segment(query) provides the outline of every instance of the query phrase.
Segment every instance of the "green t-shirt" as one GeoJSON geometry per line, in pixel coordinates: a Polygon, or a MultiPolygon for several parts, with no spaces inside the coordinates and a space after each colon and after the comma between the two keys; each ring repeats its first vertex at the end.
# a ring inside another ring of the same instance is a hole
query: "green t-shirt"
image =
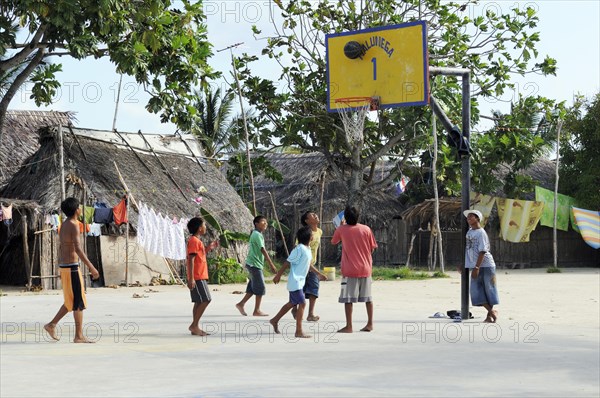
{"type": "Polygon", "coordinates": [[[251,234],[249,242],[249,252],[246,260],[246,264],[248,265],[262,270],[264,266],[264,256],[261,250],[264,246],[264,238],[261,232],[254,230],[251,234]]]}

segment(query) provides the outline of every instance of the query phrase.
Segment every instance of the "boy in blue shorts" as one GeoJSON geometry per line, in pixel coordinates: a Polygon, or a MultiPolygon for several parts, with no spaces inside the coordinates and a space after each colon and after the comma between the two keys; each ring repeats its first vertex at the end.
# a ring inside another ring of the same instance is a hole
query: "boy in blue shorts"
{"type": "Polygon", "coordinates": [[[268,226],[266,217],[260,215],[255,217],[253,221],[255,228],[250,237],[249,244],[249,252],[246,261],[246,268],[249,273],[249,280],[245,295],[240,302],[236,304],[236,307],[241,314],[245,316],[247,315],[244,309],[245,304],[254,294],[255,298],[255,305],[253,313],[254,316],[268,316],[268,314],[262,312],[260,309],[262,298],[266,293],[263,271],[265,259],[269,264],[270,268],[274,274],[277,270],[269,256],[265,248],[263,233],[268,226]]]}
{"type": "Polygon", "coordinates": [[[274,329],[275,333],[279,334],[278,322],[288,311],[297,306],[296,318],[296,326],[295,337],[302,338],[308,338],[312,336],[304,335],[302,328],[302,321],[305,305],[305,298],[303,289],[312,258],[311,250],[309,246],[312,238],[312,232],[310,226],[304,226],[297,231],[297,239],[298,243],[273,279],[274,284],[278,284],[284,271],[289,267],[290,271],[288,277],[287,288],[289,292],[289,302],[284,304],[276,316],[269,321],[274,329]]]}
{"type": "MultiPolygon", "coordinates": [[[[314,322],[319,321],[320,317],[314,314],[315,305],[319,294],[320,281],[324,281],[328,278],[315,267],[316,263],[321,239],[323,232],[319,226],[320,221],[318,216],[315,212],[307,211],[301,217],[301,222],[303,226],[310,226],[312,233],[312,239],[310,242],[309,246],[311,250],[312,258],[309,272],[308,272],[303,290],[305,295],[309,302],[308,310],[307,321],[314,322]]],[[[297,310],[294,306],[292,309],[292,315],[295,319],[297,315],[297,310]]]]}

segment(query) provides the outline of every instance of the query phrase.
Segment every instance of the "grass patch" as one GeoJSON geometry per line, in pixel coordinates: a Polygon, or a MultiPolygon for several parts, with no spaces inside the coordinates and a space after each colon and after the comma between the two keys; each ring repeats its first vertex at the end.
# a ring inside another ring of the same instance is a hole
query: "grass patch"
{"type": "Polygon", "coordinates": [[[547,273],[560,273],[562,272],[560,268],[552,266],[547,268],[547,273]]]}
{"type": "Polygon", "coordinates": [[[372,276],[373,280],[397,280],[401,279],[412,280],[421,280],[433,278],[445,278],[449,277],[448,275],[439,271],[434,272],[433,274],[427,271],[422,271],[411,269],[404,267],[400,268],[394,267],[395,268],[387,267],[373,267],[372,276]]]}

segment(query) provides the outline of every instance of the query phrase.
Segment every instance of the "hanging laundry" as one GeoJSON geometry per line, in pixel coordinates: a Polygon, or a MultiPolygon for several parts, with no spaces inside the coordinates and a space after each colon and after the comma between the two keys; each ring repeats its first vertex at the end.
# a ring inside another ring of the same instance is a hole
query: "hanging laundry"
{"type": "Polygon", "coordinates": [[[96,236],[101,236],[101,224],[95,223],[91,223],[93,224],[88,224],[89,226],[88,236],[93,236],[98,237],[96,236]]]}
{"type": "Polygon", "coordinates": [[[536,228],[542,213],[544,204],[542,202],[519,200],[500,198],[496,198],[501,226],[501,236],[503,240],[515,243],[525,242],[529,242],[529,237],[532,231],[536,228]]]}
{"type": "Polygon", "coordinates": [[[405,176],[401,176],[401,178],[394,183],[395,192],[397,196],[401,195],[404,191],[405,193],[406,187],[407,185],[410,180],[411,179],[405,176]]]}
{"type": "Polygon", "coordinates": [[[52,229],[58,231],[62,222],[62,220],[60,216],[55,212],[56,213],[53,213],[51,217],[51,221],[52,229]]]}
{"type": "Polygon", "coordinates": [[[95,209],[93,222],[101,224],[108,224],[113,222],[113,209],[108,207],[103,203],[98,202],[94,205],[95,209]]]}
{"type": "Polygon", "coordinates": [[[151,235],[149,234],[150,239],[149,242],[149,251],[154,254],[159,255],[162,250],[160,242],[162,237],[160,228],[162,216],[160,213],[156,214],[153,209],[150,209],[149,225],[152,232],[151,235]]]}
{"type": "Polygon", "coordinates": [[[492,210],[495,203],[495,197],[474,192],[470,192],[470,200],[471,204],[470,208],[477,210],[481,212],[484,219],[479,221],[482,227],[486,225],[487,222],[492,210]]]}
{"type": "Polygon", "coordinates": [[[577,225],[584,240],[588,245],[595,249],[600,249],[600,212],[573,207],[571,208],[577,225]]]}
{"type": "Polygon", "coordinates": [[[147,211],[147,207],[144,202],[139,202],[139,209],[137,229],[136,237],[137,243],[141,246],[145,248],[146,230],[145,224],[147,223],[146,218],[147,211]]]}
{"type": "Polygon", "coordinates": [[[120,202],[114,207],[113,208],[113,212],[114,222],[117,226],[128,222],[127,215],[127,196],[124,196],[120,202]]]}
{"type": "Polygon", "coordinates": [[[81,211],[82,209],[82,213],[78,220],[83,222],[85,217],[85,223],[87,224],[91,224],[93,223],[94,211],[94,207],[86,206],[85,209],[85,213],[83,209],[83,206],[80,206],[81,211]]]}
{"type": "MultiPolygon", "coordinates": [[[[540,221],[541,226],[554,227],[554,192],[550,190],[537,186],[536,185],[535,192],[536,200],[544,202],[544,209],[540,221]]],[[[556,228],[564,231],[568,231],[570,215],[570,207],[576,205],[575,199],[569,196],[561,194],[557,194],[557,221],[556,228]]]]}
{"type": "Polygon", "coordinates": [[[186,260],[186,245],[185,238],[184,229],[187,225],[187,220],[183,222],[185,220],[180,220],[178,224],[173,225],[175,238],[174,239],[174,249],[172,255],[174,260],[186,260]]]}
{"type": "Polygon", "coordinates": [[[3,205],[0,206],[1,208],[2,217],[1,220],[6,224],[4,225],[8,225],[12,224],[12,204],[10,204],[6,207],[3,205]]]}

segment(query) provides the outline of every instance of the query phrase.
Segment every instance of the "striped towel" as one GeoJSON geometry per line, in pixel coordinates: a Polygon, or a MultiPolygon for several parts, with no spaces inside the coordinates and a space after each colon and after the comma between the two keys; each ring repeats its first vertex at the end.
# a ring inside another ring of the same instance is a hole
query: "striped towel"
{"type": "Polygon", "coordinates": [[[600,212],[573,207],[571,208],[577,225],[582,236],[585,242],[593,248],[598,250],[600,247],[600,212]]]}

